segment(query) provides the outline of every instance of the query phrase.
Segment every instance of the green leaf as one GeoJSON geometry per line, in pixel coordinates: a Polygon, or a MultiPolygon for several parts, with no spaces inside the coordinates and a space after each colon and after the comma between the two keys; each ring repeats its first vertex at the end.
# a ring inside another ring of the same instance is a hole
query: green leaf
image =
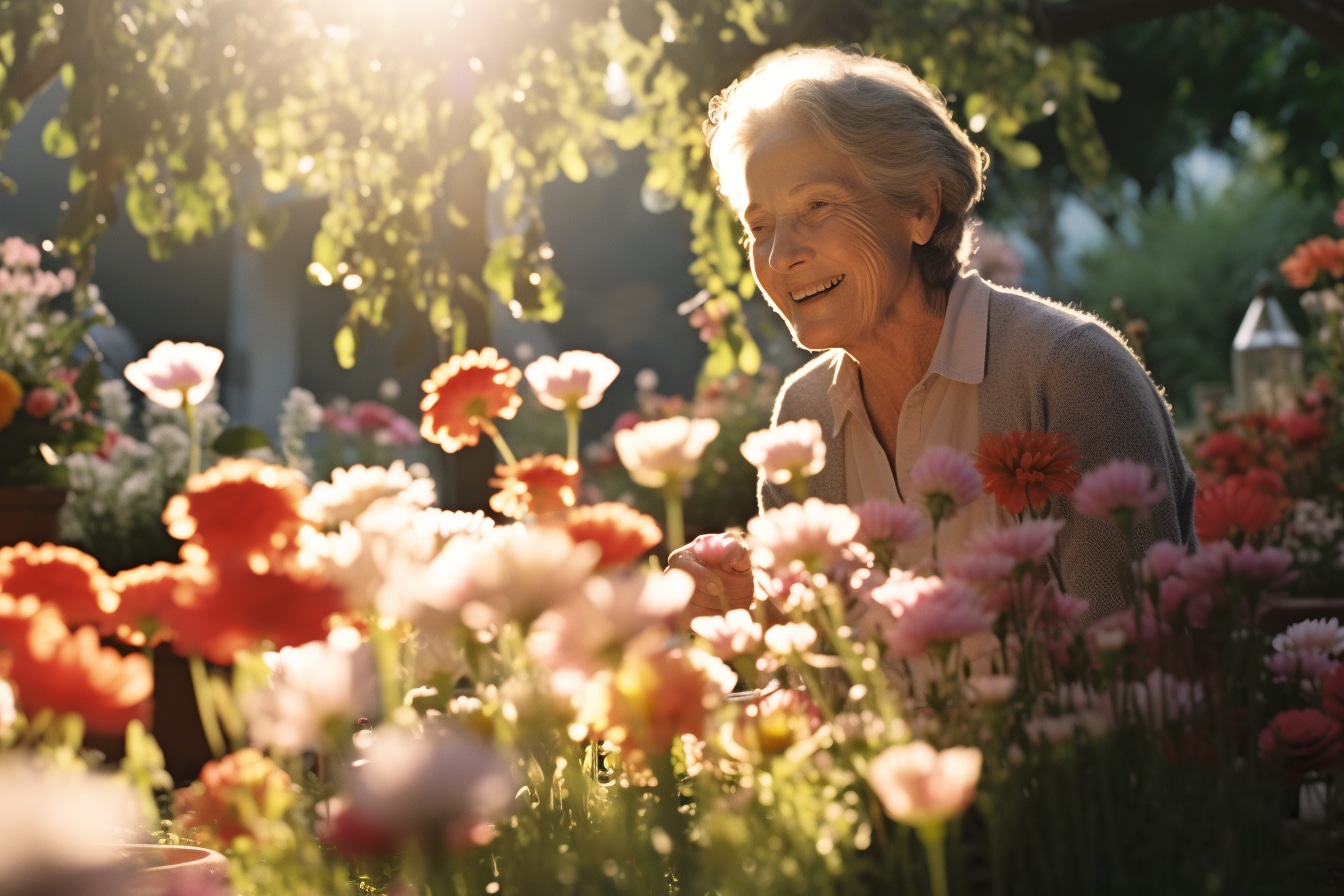
{"type": "Polygon", "coordinates": [[[344,369],[352,369],[355,364],[355,358],[357,350],[357,339],[354,329],[350,324],[346,324],[338,331],[334,340],[334,349],[339,366],[344,369]]]}
{"type": "Polygon", "coordinates": [[[558,155],[558,161],[562,171],[569,180],[575,183],[582,183],[588,178],[588,165],[577,143],[573,140],[568,140],[562,146],[558,155]]]}
{"type": "Polygon", "coordinates": [[[273,447],[269,438],[265,432],[254,426],[246,425],[237,425],[224,430],[211,444],[211,450],[220,455],[236,457],[241,456],[252,450],[273,447]]]}
{"type": "Polygon", "coordinates": [[[74,136],[65,126],[61,119],[53,118],[44,126],[42,134],[42,144],[45,151],[50,155],[57,158],[68,158],[74,156],[78,150],[78,144],[74,136]]]}

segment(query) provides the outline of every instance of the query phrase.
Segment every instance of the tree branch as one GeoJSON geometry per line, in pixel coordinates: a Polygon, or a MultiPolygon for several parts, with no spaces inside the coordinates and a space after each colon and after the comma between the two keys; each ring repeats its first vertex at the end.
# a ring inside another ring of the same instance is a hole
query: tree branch
{"type": "Polygon", "coordinates": [[[1172,17],[1223,6],[1241,10],[1260,10],[1274,14],[1309,34],[1337,56],[1344,56],[1344,8],[1331,0],[1069,0],[1063,3],[1044,3],[1037,0],[1033,4],[1033,16],[1038,37],[1045,43],[1058,45],[1088,38],[1109,30],[1158,18],[1172,17]]]}

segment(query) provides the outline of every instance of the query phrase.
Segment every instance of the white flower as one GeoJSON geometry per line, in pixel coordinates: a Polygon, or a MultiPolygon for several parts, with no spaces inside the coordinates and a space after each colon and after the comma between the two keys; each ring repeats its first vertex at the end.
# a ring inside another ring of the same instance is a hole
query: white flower
{"type": "Polygon", "coordinates": [[[124,430],[129,424],[133,408],[129,392],[124,381],[116,379],[102,381],[97,390],[99,406],[105,421],[124,430]]]}
{"type": "Polygon", "coordinates": [[[387,467],[368,467],[361,465],[332,471],[330,482],[316,482],[301,504],[300,511],[305,518],[326,528],[344,521],[353,521],[377,500],[387,498],[414,508],[427,508],[434,504],[436,497],[434,481],[424,465],[416,464],[409,467],[401,460],[397,460],[387,467]]]}
{"type": "Polygon", "coordinates": [[[268,689],[249,694],[243,705],[252,742],[255,746],[275,749],[294,755],[323,748],[323,729],[333,721],[353,721],[358,717],[374,715],[378,708],[377,677],[371,647],[354,628],[337,628],[331,632],[325,642],[314,642],[266,654],[265,659],[272,672],[268,689]]]}
{"type": "Polygon", "coordinates": [[[387,725],[376,729],[361,750],[362,756],[345,775],[345,791],[351,810],[389,831],[422,834],[431,826],[466,832],[505,813],[519,785],[511,770],[511,763],[486,741],[465,732],[444,721],[426,720],[422,732],[387,725]]]}
{"type": "Polygon", "coordinates": [[[785,484],[796,478],[814,476],[823,469],[826,461],[826,449],[821,427],[816,420],[786,421],[770,428],[748,434],[740,448],[742,455],[754,466],[760,469],[768,481],[777,484],[785,484]]]}
{"type": "Polygon", "coordinates": [[[779,656],[784,657],[794,653],[801,653],[809,649],[815,644],[819,637],[815,628],[807,623],[795,623],[791,622],[772,626],[764,630],[763,641],[767,649],[779,656]]]}
{"type": "Polygon", "coordinates": [[[711,614],[694,618],[690,624],[692,631],[708,643],[714,655],[725,660],[730,660],[738,656],[755,651],[762,642],[763,630],[761,624],[754,620],[748,610],[738,608],[730,610],[724,615],[711,614]]]}
{"type": "Polygon", "coordinates": [[[49,765],[33,756],[12,753],[0,757],[0,865],[0,896],[30,896],[34,894],[60,894],[64,896],[128,896],[132,891],[126,875],[116,867],[120,859],[118,844],[138,841],[148,829],[137,794],[127,782],[110,776],[49,765]]]}
{"type": "Polygon", "coordinates": [[[868,762],[866,776],[890,818],[914,827],[941,822],[961,815],[972,802],[981,771],[982,755],[980,750],[972,747],[954,747],[939,751],[922,740],[907,744],[890,747],[868,762]]]}
{"type": "Polygon", "coordinates": [[[524,375],[542,404],[556,411],[591,408],[600,402],[606,390],[618,375],[620,368],[614,361],[602,354],[588,351],[567,351],[561,353],[559,358],[544,355],[526,366],[524,375]]]}
{"type": "Polygon", "coordinates": [[[1276,651],[1282,652],[1319,650],[1334,657],[1344,653],[1344,629],[1336,618],[1326,619],[1302,620],[1291,625],[1284,631],[1273,638],[1272,645],[1276,651]]]}
{"type": "Polygon", "coordinates": [[[614,434],[614,443],[620,460],[636,483],[651,488],[661,488],[669,484],[685,483],[695,478],[706,446],[719,434],[719,421],[712,419],[693,419],[679,416],[664,419],[641,422],[614,434]]]}
{"type": "Polygon", "coordinates": [[[840,559],[844,550],[856,536],[860,519],[849,506],[828,504],[817,498],[809,498],[802,504],[792,504],[768,510],[748,522],[749,542],[753,550],[752,559],[756,566],[770,570],[785,570],[793,561],[799,561],[813,572],[824,571],[840,559]]]}
{"type": "Polygon", "coordinates": [[[199,343],[179,343],[164,341],[154,347],[145,358],[128,364],[124,371],[126,380],[146,394],[154,402],[168,408],[182,407],[184,400],[193,406],[200,404],[209,396],[224,356],[220,349],[199,343]]]}

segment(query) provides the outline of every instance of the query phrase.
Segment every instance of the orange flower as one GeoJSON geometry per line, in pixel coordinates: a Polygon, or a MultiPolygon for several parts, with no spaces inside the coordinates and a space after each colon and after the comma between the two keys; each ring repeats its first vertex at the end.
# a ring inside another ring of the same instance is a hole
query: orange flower
{"type": "Polygon", "coordinates": [[[1311,287],[1319,274],[1323,271],[1336,278],[1344,277],[1344,239],[1337,240],[1322,234],[1298,246],[1291,255],[1280,263],[1279,270],[1289,284],[1295,288],[1305,289],[1311,287]]]}
{"type": "Polygon", "coordinates": [[[552,517],[545,522],[565,528],[575,544],[590,540],[600,546],[601,554],[597,568],[623,566],[633,562],[662,541],[663,533],[653,518],[619,502],[604,502],[599,504],[580,506],[552,517]]]}
{"type": "Polygon", "coordinates": [[[152,564],[139,566],[119,572],[112,579],[111,587],[120,599],[117,609],[108,616],[104,634],[114,634],[125,643],[135,646],[156,645],[172,639],[172,635],[161,619],[165,613],[171,613],[174,595],[184,582],[203,583],[208,573],[205,569],[194,564],[174,564],[161,561],[152,564]]]}
{"type": "Polygon", "coordinates": [[[495,349],[487,346],[479,351],[469,350],[437,366],[421,386],[426,394],[419,405],[422,412],[421,435],[450,453],[478,443],[482,422],[494,417],[512,419],[523,400],[515,388],[523,373],[509,361],[499,357],[495,349]]]}
{"type": "Polygon", "coordinates": [[[170,499],[163,513],[163,521],[173,537],[200,546],[211,557],[225,556],[245,558],[265,569],[271,558],[288,547],[304,523],[298,508],[307,491],[302,474],[290,468],[251,458],[228,458],[188,480],[185,492],[170,499]]]}
{"type": "Polygon", "coordinates": [[[513,519],[521,519],[531,514],[539,514],[561,511],[576,504],[576,492],[580,483],[580,471],[578,463],[556,454],[542,456],[538,454],[512,465],[499,465],[495,467],[496,478],[490,480],[488,484],[501,490],[490,497],[490,507],[497,512],[513,519]]]}
{"type": "Polygon", "coordinates": [[[1066,432],[1015,431],[1004,433],[986,433],[982,435],[974,456],[975,467],[982,474],[984,491],[1008,512],[1019,516],[1028,506],[1034,514],[1045,510],[1051,493],[1070,495],[1080,476],[1072,467],[1082,456],[1066,432]]]}
{"type": "Polygon", "coordinates": [[[1208,544],[1224,539],[1239,540],[1257,536],[1275,524],[1280,516],[1285,504],[1277,497],[1239,480],[1231,480],[1199,489],[1196,494],[1194,512],[1196,532],[1201,543],[1208,544]]]}
{"type": "Polygon", "coordinates": [[[133,718],[148,723],[152,712],[153,676],[149,660],[139,653],[123,657],[113,648],[101,646],[96,629],[85,625],[72,633],[62,620],[60,612],[54,605],[42,604],[31,596],[22,599],[0,594],[0,669],[15,687],[20,704],[29,715],[44,709],[81,715],[89,732],[117,736],[133,718]]]}
{"type": "Polygon", "coordinates": [[[16,378],[7,371],[0,370],[0,430],[9,425],[17,411],[23,405],[23,388],[16,378]]]}
{"type": "Polygon", "coordinates": [[[325,580],[277,566],[258,571],[242,561],[210,565],[207,575],[196,577],[181,574],[172,604],[162,610],[162,620],[171,630],[174,651],[181,655],[200,655],[219,665],[232,664],[235,653],[268,641],[276,648],[298,645],[327,636],[329,616],[345,608],[341,590],[325,580]]]}
{"type": "Polygon", "coordinates": [[[0,548],[0,591],[19,597],[30,594],[37,596],[43,602],[58,607],[64,620],[75,627],[90,622],[105,631],[106,614],[116,608],[117,598],[108,576],[93,557],[73,547],[50,544],[36,546],[28,542],[21,542],[16,545],[0,548]]]}
{"type": "Polygon", "coordinates": [[[173,791],[173,811],[179,826],[190,833],[195,841],[212,847],[225,848],[237,837],[248,834],[255,836],[264,835],[267,821],[280,817],[293,803],[293,782],[286,772],[255,748],[249,747],[205,763],[193,784],[173,791]]]}

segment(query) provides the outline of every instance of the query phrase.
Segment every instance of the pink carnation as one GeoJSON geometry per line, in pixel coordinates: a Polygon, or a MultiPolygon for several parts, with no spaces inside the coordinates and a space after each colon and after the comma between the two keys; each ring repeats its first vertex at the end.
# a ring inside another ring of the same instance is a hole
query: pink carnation
{"type": "Polygon", "coordinates": [[[888,627],[885,633],[890,655],[898,658],[915,656],[934,646],[948,646],[969,636],[990,631],[995,615],[986,610],[982,598],[968,584],[932,577],[896,576],[872,592],[873,599],[889,609],[896,618],[895,624],[888,627]]]}
{"type": "Polygon", "coordinates": [[[946,445],[936,445],[929,448],[913,465],[910,472],[911,484],[920,501],[926,504],[935,522],[951,517],[957,510],[974,502],[982,493],[982,478],[970,457],[946,445]]]}
{"type": "Polygon", "coordinates": [[[1256,548],[1247,543],[1228,556],[1228,565],[1231,575],[1245,585],[1257,590],[1280,590],[1286,587],[1296,574],[1291,568],[1294,556],[1287,550],[1275,547],[1256,548]]]}
{"type": "Polygon", "coordinates": [[[825,466],[826,450],[821,427],[817,421],[808,419],[787,421],[747,435],[739,450],[746,460],[761,471],[767,481],[777,484],[785,484],[796,479],[816,475],[825,466]]]}
{"type": "Polygon", "coordinates": [[[769,570],[784,569],[797,560],[813,572],[825,570],[840,559],[844,550],[857,534],[860,519],[848,506],[828,504],[816,498],[809,498],[802,504],[792,504],[769,510],[749,521],[747,526],[755,564],[769,570]]]}
{"type": "Polygon", "coordinates": [[[884,541],[894,545],[910,542],[921,535],[927,527],[927,521],[921,512],[908,505],[872,498],[854,508],[860,522],[856,540],[868,545],[876,541],[884,541]]]}
{"type": "Polygon", "coordinates": [[[1080,514],[1097,519],[1113,522],[1126,529],[1134,522],[1148,520],[1153,509],[1167,495],[1166,485],[1154,481],[1153,469],[1145,464],[1131,460],[1117,459],[1083,475],[1072,495],[1075,508],[1080,514]]]}
{"type": "Polygon", "coordinates": [[[1010,556],[1017,564],[1040,563],[1054,546],[1056,536],[1064,523],[1060,520],[1047,518],[1038,520],[1028,520],[1018,525],[982,530],[974,534],[968,542],[967,553],[990,553],[1010,556]]]}
{"type": "Polygon", "coordinates": [[[1326,619],[1307,619],[1290,625],[1284,631],[1273,638],[1272,645],[1277,651],[1302,651],[1317,650],[1333,655],[1344,654],[1344,629],[1336,618],[1326,619]]]}
{"type": "Polygon", "coordinates": [[[1316,648],[1295,649],[1272,653],[1264,659],[1265,665],[1277,682],[1294,682],[1317,685],[1330,673],[1341,664],[1333,659],[1325,652],[1316,648]]]}

